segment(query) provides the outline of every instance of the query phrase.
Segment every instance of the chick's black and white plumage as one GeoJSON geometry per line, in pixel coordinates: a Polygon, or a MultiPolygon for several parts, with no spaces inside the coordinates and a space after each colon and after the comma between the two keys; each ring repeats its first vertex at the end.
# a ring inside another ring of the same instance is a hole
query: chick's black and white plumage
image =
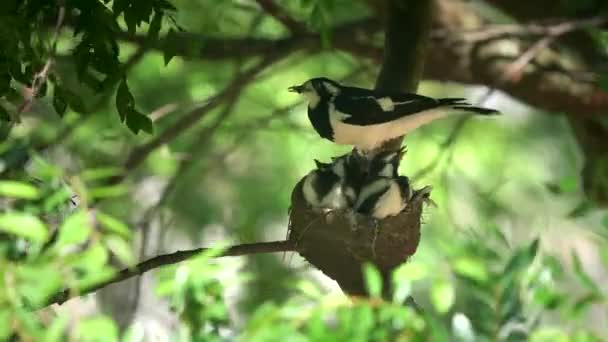
{"type": "Polygon", "coordinates": [[[313,126],[320,136],[338,144],[353,145],[360,151],[369,151],[378,147],[384,142],[406,134],[421,126],[454,113],[463,113],[487,115],[496,114],[496,110],[472,106],[460,98],[446,98],[436,99],[416,94],[380,91],[344,86],[332,80],[325,78],[314,78],[298,86],[292,86],[288,90],[304,95],[308,100],[308,116],[313,126]]]}
{"type": "Polygon", "coordinates": [[[359,172],[350,155],[346,155],[336,159],[331,163],[323,163],[315,160],[317,168],[309,173],[304,179],[302,186],[302,193],[307,203],[313,208],[330,209],[343,209],[352,207],[356,199],[358,188],[358,177],[359,172]]]}
{"type": "Polygon", "coordinates": [[[408,178],[404,176],[399,176],[395,178],[391,177],[376,177],[365,184],[361,189],[354,207],[355,211],[361,214],[369,216],[379,220],[388,217],[397,215],[405,209],[412,196],[412,191],[408,178]]]}

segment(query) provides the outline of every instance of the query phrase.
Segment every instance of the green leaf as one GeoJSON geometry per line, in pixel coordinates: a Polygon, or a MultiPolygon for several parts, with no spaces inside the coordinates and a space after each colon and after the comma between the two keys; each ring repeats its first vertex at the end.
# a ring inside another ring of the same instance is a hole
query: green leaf
{"type": "Polygon", "coordinates": [[[61,117],[63,117],[67,109],[68,105],[67,101],[65,98],[63,91],[60,87],[56,85],[54,89],[53,99],[52,104],[57,114],[61,117]]]}
{"type": "Polygon", "coordinates": [[[58,206],[62,206],[68,204],[72,196],[71,191],[67,187],[63,187],[48,196],[45,196],[43,204],[43,211],[47,213],[50,212],[58,206]]]}
{"type": "Polygon", "coordinates": [[[455,300],[455,290],[453,285],[449,281],[443,280],[436,280],[433,284],[431,290],[431,301],[436,310],[440,313],[444,313],[448,312],[453,305],[455,300]]]}
{"type": "Polygon", "coordinates": [[[83,180],[87,181],[91,181],[110,178],[122,174],[122,169],[118,167],[101,167],[99,168],[95,168],[87,169],[81,172],[80,176],[81,176],[83,180]]]}
{"type": "Polygon", "coordinates": [[[521,248],[516,251],[507,264],[503,272],[503,276],[510,276],[516,273],[518,273],[526,269],[533,261],[538,251],[539,243],[539,239],[535,239],[529,246],[525,248],[521,248]]]}
{"type": "Polygon", "coordinates": [[[132,132],[136,134],[141,130],[152,135],[154,131],[152,120],[145,115],[134,110],[131,110],[127,117],[126,122],[127,125],[132,132]]]}
{"type": "Polygon", "coordinates": [[[75,268],[88,271],[94,271],[99,269],[103,267],[108,261],[109,256],[108,251],[104,246],[99,243],[93,243],[93,245],[81,253],[77,255],[71,255],[67,258],[68,260],[67,264],[75,268]]]}
{"type": "Polygon", "coordinates": [[[83,341],[106,341],[110,342],[114,341],[118,341],[119,333],[118,329],[113,320],[105,316],[97,316],[99,317],[90,318],[82,321],[77,325],[75,330],[76,340],[83,341]]]}
{"type": "Polygon", "coordinates": [[[363,274],[367,291],[371,297],[381,297],[382,293],[382,277],[379,271],[373,264],[369,263],[365,263],[363,266],[363,274]]]}
{"type": "Polygon", "coordinates": [[[79,210],[68,217],[59,229],[57,241],[55,244],[56,248],[60,249],[67,246],[85,242],[89,237],[92,231],[88,214],[85,210],[79,210]]]}
{"type": "Polygon", "coordinates": [[[108,249],[124,264],[130,266],[135,264],[135,258],[132,252],[132,246],[126,241],[118,236],[114,235],[104,237],[104,242],[108,249]]]}
{"type": "Polygon", "coordinates": [[[155,10],[155,11],[149,26],[147,39],[154,42],[158,40],[160,30],[163,16],[163,12],[161,11],[155,10]]]}
{"type": "Polygon", "coordinates": [[[569,212],[567,216],[570,218],[576,218],[581,217],[587,214],[593,209],[597,206],[591,201],[587,199],[584,199],[573,209],[569,212]]]}
{"type": "Polygon", "coordinates": [[[591,277],[586,273],[578,255],[573,249],[571,253],[573,268],[574,272],[579,281],[591,291],[595,294],[601,293],[597,285],[591,277]]]}
{"type": "Polygon", "coordinates": [[[121,221],[109,215],[99,211],[96,214],[96,218],[105,229],[109,232],[117,234],[124,238],[131,238],[131,232],[127,225],[121,221]]]}
{"type": "Polygon", "coordinates": [[[39,198],[40,194],[37,188],[29,184],[21,182],[13,181],[0,181],[0,196],[12,197],[13,198],[31,199],[31,200],[39,198]]]}
{"type": "Polygon", "coordinates": [[[124,122],[128,116],[133,110],[135,102],[134,103],[134,98],[129,89],[125,78],[123,78],[118,87],[116,95],[116,106],[121,122],[124,122]]]}
{"type": "Polygon", "coordinates": [[[29,215],[29,214],[13,212],[0,214],[0,231],[3,231],[12,234],[37,242],[43,242],[47,240],[48,236],[48,231],[45,225],[37,217],[29,215]]]}
{"type": "Polygon", "coordinates": [[[484,282],[488,279],[488,275],[487,270],[485,264],[481,260],[473,258],[467,257],[459,257],[453,264],[453,268],[456,273],[467,278],[480,282],[484,282]]]}
{"type": "Polygon", "coordinates": [[[87,113],[88,111],[84,102],[80,96],[74,92],[66,88],[62,88],[62,95],[65,100],[68,104],[70,108],[74,111],[78,113],[87,113]]]}
{"type": "Polygon", "coordinates": [[[0,340],[8,341],[10,340],[10,336],[12,332],[12,316],[9,308],[7,307],[4,307],[0,308],[0,340]]]}
{"type": "Polygon", "coordinates": [[[67,327],[69,322],[69,318],[66,314],[62,314],[55,318],[49,327],[45,331],[45,337],[44,342],[60,342],[66,340],[66,335],[65,337],[67,327]]]}
{"type": "Polygon", "coordinates": [[[124,184],[118,184],[115,185],[96,187],[89,190],[89,196],[92,198],[104,198],[117,197],[125,195],[129,190],[128,186],[124,184]]]}
{"type": "Polygon", "coordinates": [[[163,48],[164,54],[163,52],[164,63],[166,67],[172,59],[177,53],[176,52],[177,48],[173,42],[177,40],[175,39],[177,34],[174,29],[170,28],[164,40],[165,43],[163,48]]]}

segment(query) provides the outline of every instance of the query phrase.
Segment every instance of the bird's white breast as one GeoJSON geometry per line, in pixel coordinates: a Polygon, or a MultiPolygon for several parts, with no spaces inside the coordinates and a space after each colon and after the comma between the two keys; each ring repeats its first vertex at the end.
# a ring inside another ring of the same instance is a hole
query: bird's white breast
{"type": "Polygon", "coordinates": [[[309,104],[308,105],[309,108],[311,109],[315,109],[319,103],[320,101],[320,97],[316,92],[312,91],[313,92],[309,92],[303,93],[304,95],[307,99],[309,104]]]}
{"type": "Polygon", "coordinates": [[[333,131],[333,141],[338,144],[353,145],[362,151],[367,151],[372,150],[380,146],[383,142],[405,135],[421,126],[448,115],[449,111],[444,108],[438,108],[421,112],[416,114],[405,116],[392,121],[379,124],[362,126],[348,124],[343,122],[344,118],[350,117],[350,115],[337,111],[334,106],[330,106],[330,121],[333,131]]]}
{"type": "Polygon", "coordinates": [[[380,219],[390,216],[398,215],[405,207],[406,203],[404,199],[401,194],[399,187],[397,183],[393,181],[388,188],[384,193],[378,200],[372,214],[375,218],[380,219]]]}
{"type": "Polygon", "coordinates": [[[314,188],[314,185],[317,180],[318,173],[312,171],[305,179],[302,186],[302,193],[307,203],[313,207],[334,209],[345,208],[347,205],[347,200],[345,196],[342,182],[336,182],[328,192],[324,196],[320,196],[314,188]]]}

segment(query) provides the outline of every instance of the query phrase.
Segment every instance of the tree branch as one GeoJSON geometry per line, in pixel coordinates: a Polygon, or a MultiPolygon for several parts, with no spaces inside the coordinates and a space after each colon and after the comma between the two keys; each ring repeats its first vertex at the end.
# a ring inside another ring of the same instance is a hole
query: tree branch
{"type": "MultiPolygon", "coordinates": [[[[318,51],[323,47],[318,33],[303,33],[280,39],[273,39],[242,37],[217,37],[200,34],[183,32],[175,33],[166,36],[157,41],[150,41],[145,35],[131,35],[126,32],[117,33],[119,39],[162,52],[168,54],[189,58],[208,60],[222,60],[267,55],[274,52],[281,51],[287,54],[296,51],[318,51]]],[[[353,37],[367,37],[381,29],[380,23],[375,18],[365,18],[340,25],[334,29],[332,35],[334,44],[338,45],[345,41],[350,43],[356,41],[353,37]]]]}
{"type": "MultiPolygon", "coordinates": [[[[426,49],[428,44],[434,0],[415,1],[395,0],[390,0],[387,5],[388,15],[386,26],[384,54],[382,67],[375,86],[376,90],[389,91],[395,91],[416,92],[419,80],[424,68],[426,49]]],[[[403,138],[401,137],[389,142],[380,148],[398,150],[403,138]]]]}
{"type": "MultiPolygon", "coordinates": [[[[133,150],[128,157],[124,167],[127,172],[135,169],[144,161],[151,152],[160,146],[174,139],[181,133],[191,127],[208,113],[221,104],[225,99],[234,97],[260,73],[269,66],[286,55],[285,51],[272,53],[264,58],[260,63],[234,78],[226,88],[208,100],[206,104],[201,107],[195,109],[178,120],[175,124],[168,128],[149,142],[133,150]]],[[[114,181],[120,180],[116,178],[114,181]]]]}
{"type": "MultiPolygon", "coordinates": [[[[527,49],[528,39],[565,30],[568,34],[584,28],[595,27],[601,24],[601,18],[577,19],[543,25],[538,23],[526,25],[519,28],[515,25],[495,25],[485,28],[483,19],[468,5],[454,1],[438,1],[439,8],[436,12],[435,28],[426,58],[426,64],[433,67],[424,68],[422,77],[427,79],[458,82],[466,84],[494,84],[498,76],[506,74],[505,69],[519,55],[507,55],[498,43],[523,51],[527,49]],[[482,45],[487,45],[483,54],[473,54],[482,45]],[[478,28],[463,30],[464,25],[478,28]]],[[[562,55],[552,50],[543,65],[530,66],[521,79],[501,84],[497,88],[538,108],[553,112],[567,112],[574,115],[599,116],[608,114],[608,95],[601,91],[586,75],[589,69],[585,65],[563,66],[562,55]]],[[[313,53],[321,50],[321,42],[317,34],[306,34],[277,40],[248,38],[214,38],[190,34],[166,36],[161,43],[150,47],[166,51],[168,46],[181,46],[183,51],[174,51],[180,56],[212,60],[257,56],[278,49],[291,53],[297,51],[313,53]],[[203,46],[199,50],[185,48],[192,45],[197,41],[203,46]]],[[[371,17],[339,26],[335,29],[332,40],[335,48],[380,62],[383,56],[383,51],[366,38],[380,29],[379,22],[371,17]]],[[[143,37],[124,37],[130,41],[144,43],[143,37]]],[[[402,63],[401,68],[406,68],[409,63],[402,63]]]]}
{"type": "MultiPolygon", "coordinates": [[[[485,0],[486,2],[499,9],[521,22],[537,21],[542,20],[550,20],[555,18],[572,17],[571,13],[566,13],[563,5],[552,0],[536,0],[531,2],[526,0],[511,0],[507,1],[501,0],[485,0]]],[[[564,36],[560,43],[581,57],[584,62],[590,66],[602,66],[606,67],[606,60],[607,56],[606,52],[602,50],[593,38],[587,32],[581,31],[573,31],[564,36]]],[[[598,11],[589,10],[585,12],[577,14],[578,18],[589,16],[596,15],[598,11]]]]}
{"type": "Polygon", "coordinates": [[[278,5],[272,0],[256,0],[257,4],[267,13],[276,19],[288,29],[293,33],[301,33],[306,31],[305,27],[300,23],[293,19],[283,8],[278,5]]]}
{"type": "MultiPolygon", "coordinates": [[[[160,255],[147,260],[140,263],[131,268],[124,269],[117,273],[114,277],[90,287],[75,292],[70,289],[63,290],[50,298],[47,302],[45,306],[56,304],[61,304],[72,298],[85,295],[96,291],[109,285],[137,276],[141,275],[151,270],[165,266],[175,264],[196,256],[211,250],[210,248],[199,248],[195,249],[175,252],[170,254],[160,255]]],[[[228,248],[215,257],[239,256],[255,254],[294,251],[295,247],[294,242],[285,240],[286,241],[280,241],[256,243],[236,245],[228,248]]]]}

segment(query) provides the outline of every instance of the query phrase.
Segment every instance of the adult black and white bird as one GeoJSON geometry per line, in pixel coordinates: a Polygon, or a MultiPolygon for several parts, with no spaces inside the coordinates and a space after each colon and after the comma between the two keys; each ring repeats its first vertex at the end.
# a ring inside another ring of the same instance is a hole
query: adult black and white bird
{"type": "Polygon", "coordinates": [[[405,209],[413,194],[409,180],[406,176],[397,176],[396,178],[390,177],[376,177],[370,180],[363,185],[358,195],[354,210],[359,213],[380,220],[388,217],[397,215],[405,209]]]}
{"type": "Polygon", "coordinates": [[[332,163],[325,163],[315,160],[317,168],[309,173],[304,179],[302,186],[302,193],[306,202],[313,208],[330,209],[344,209],[352,207],[356,199],[360,184],[360,170],[355,158],[350,154],[334,159],[332,163]]]}
{"type": "Polygon", "coordinates": [[[384,142],[406,134],[421,126],[454,113],[462,113],[486,115],[499,113],[495,110],[472,106],[462,98],[442,98],[436,99],[416,94],[381,91],[345,86],[327,78],[322,77],[311,79],[300,85],[290,87],[289,91],[295,92],[305,96],[308,100],[308,116],[314,128],[320,136],[337,144],[350,145],[365,153],[379,147],[384,142]]]}

